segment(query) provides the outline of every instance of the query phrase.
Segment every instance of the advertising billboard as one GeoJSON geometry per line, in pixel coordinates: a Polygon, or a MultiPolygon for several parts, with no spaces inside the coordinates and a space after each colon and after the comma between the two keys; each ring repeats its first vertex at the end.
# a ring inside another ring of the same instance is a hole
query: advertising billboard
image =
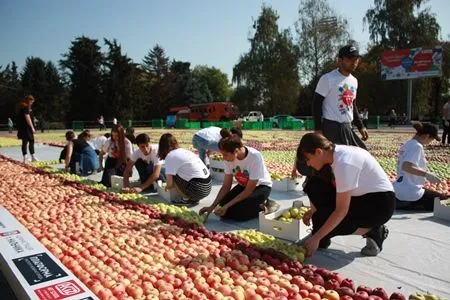
{"type": "Polygon", "coordinates": [[[402,49],[391,51],[386,51],[381,54],[381,76],[382,80],[390,80],[411,79],[425,77],[434,77],[441,76],[442,64],[442,46],[435,46],[437,47],[406,49],[402,49]]]}

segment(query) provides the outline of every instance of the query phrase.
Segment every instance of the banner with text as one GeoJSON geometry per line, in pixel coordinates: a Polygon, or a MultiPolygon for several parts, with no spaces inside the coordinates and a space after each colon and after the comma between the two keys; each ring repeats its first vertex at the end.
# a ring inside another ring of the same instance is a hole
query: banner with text
{"type": "Polygon", "coordinates": [[[381,76],[382,80],[390,80],[411,79],[425,77],[436,77],[441,76],[442,70],[442,46],[437,46],[433,48],[425,48],[403,49],[383,52],[381,56],[381,76]]]}

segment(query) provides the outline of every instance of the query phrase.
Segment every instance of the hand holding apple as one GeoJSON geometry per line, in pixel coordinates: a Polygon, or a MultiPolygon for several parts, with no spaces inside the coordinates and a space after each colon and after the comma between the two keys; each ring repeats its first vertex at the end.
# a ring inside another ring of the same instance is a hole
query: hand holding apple
{"type": "Polygon", "coordinates": [[[314,252],[318,249],[320,240],[318,239],[313,235],[304,242],[304,246],[306,250],[306,256],[310,257],[311,256],[312,256],[314,252]]]}

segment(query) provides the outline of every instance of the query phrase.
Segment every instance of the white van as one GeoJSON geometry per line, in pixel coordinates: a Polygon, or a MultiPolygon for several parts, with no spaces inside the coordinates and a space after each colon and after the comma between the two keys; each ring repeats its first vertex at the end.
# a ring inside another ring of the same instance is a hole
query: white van
{"type": "Polygon", "coordinates": [[[246,115],[242,116],[241,119],[242,121],[251,122],[260,122],[264,121],[264,117],[262,113],[263,112],[257,111],[251,111],[246,115]]]}

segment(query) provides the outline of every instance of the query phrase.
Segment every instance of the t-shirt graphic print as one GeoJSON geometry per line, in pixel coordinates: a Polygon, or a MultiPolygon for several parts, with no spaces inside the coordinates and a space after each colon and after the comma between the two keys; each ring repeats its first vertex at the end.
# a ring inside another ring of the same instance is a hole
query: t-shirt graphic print
{"type": "Polygon", "coordinates": [[[338,97],[338,109],[341,114],[346,114],[353,111],[353,100],[355,99],[355,95],[356,87],[350,86],[346,83],[345,83],[341,86],[339,86],[338,90],[339,92],[338,97]]]}
{"type": "Polygon", "coordinates": [[[239,165],[238,167],[232,169],[234,177],[239,184],[243,186],[246,186],[249,180],[250,174],[249,176],[249,171],[245,169],[242,171],[239,165]]]}

